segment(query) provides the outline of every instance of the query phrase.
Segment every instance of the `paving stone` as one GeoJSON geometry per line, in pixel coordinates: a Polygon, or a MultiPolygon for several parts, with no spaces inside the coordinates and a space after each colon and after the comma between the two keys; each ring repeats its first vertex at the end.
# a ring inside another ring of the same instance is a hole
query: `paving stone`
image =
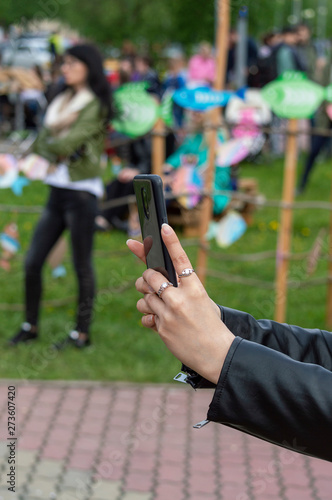
{"type": "Polygon", "coordinates": [[[17,492],[13,493],[14,492],[9,492],[7,487],[5,486],[0,486],[0,500],[19,500],[19,497],[17,492]]]}
{"type": "Polygon", "coordinates": [[[129,473],[126,477],[125,484],[125,491],[132,490],[136,490],[142,492],[149,492],[152,486],[152,476],[151,472],[149,473],[140,471],[142,472],[133,472],[129,473]]]}
{"type": "Polygon", "coordinates": [[[34,473],[38,476],[48,478],[54,478],[58,477],[62,470],[64,462],[59,460],[43,459],[36,465],[36,467],[34,473]]]}
{"type": "Polygon", "coordinates": [[[55,481],[52,479],[42,478],[38,477],[34,477],[33,481],[28,485],[28,495],[43,499],[47,499],[55,495],[55,481]]]}
{"type": "Polygon", "coordinates": [[[17,464],[20,466],[26,467],[30,467],[35,461],[37,455],[37,451],[24,450],[20,450],[22,449],[18,448],[17,457],[17,464]]]}
{"type": "Polygon", "coordinates": [[[315,486],[318,492],[318,497],[322,499],[325,498],[323,499],[329,498],[329,500],[331,500],[332,496],[332,483],[331,476],[329,479],[320,477],[315,481],[315,486]]]}
{"type": "MultiPolygon", "coordinates": [[[[270,500],[279,500],[284,497],[282,497],[278,495],[271,495],[269,494],[267,498],[266,494],[261,494],[263,495],[257,495],[253,498],[255,498],[255,500],[266,500],[268,498],[270,500]]],[[[293,497],[292,500],[294,500],[293,497]]],[[[312,498],[314,497],[309,497],[312,498]]]]}
{"type": "Polygon", "coordinates": [[[183,492],[181,483],[175,484],[162,483],[158,484],[157,489],[155,500],[182,500],[183,498],[183,492]]]}
{"type": "Polygon", "coordinates": [[[225,473],[223,471],[224,469],[223,463],[218,466],[215,461],[215,457],[213,456],[207,457],[203,457],[199,455],[190,458],[190,470],[193,475],[196,475],[203,474],[210,471],[215,469],[217,466],[221,475],[225,473]]]}
{"type": "Polygon", "coordinates": [[[115,498],[119,492],[120,487],[121,483],[120,481],[107,481],[101,480],[96,482],[93,486],[91,500],[109,500],[115,498]]]}
{"type": "Polygon", "coordinates": [[[246,485],[241,486],[241,485],[234,483],[229,482],[226,480],[227,481],[222,481],[221,488],[221,490],[222,498],[226,500],[229,499],[233,499],[242,498],[240,497],[245,498],[246,492],[247,494],[247,489],[246,485]]]}
{"type": "Polygon", "coordinates": [[[200,493],[203,495],[202,496],[206,494],[213,494],[216,488],[215,482],[214,481],[213,470],[211,470],[210,474],[204,474],[204,476],[200,475],[201,476],[193,476],[189,478],[190,490],[192,494],[200,493]]]}
{"type": "Polygon", "coordinates": [[[38,450],[40,447],[43,441],[43,434],[33,433],[29,434],[25,433],[26,434],[19,438],[19,445],[20,449],[31,450],[38,450]]]}
{"type": "Polygon", "coordinates": [[[130,465],[130,470],[140,470],[138,471],[145,470],[152,470],[153,467],[156,459],[155,454],[150,453],[146,453],[136,452],[131,456],[130,465]]]}
{"type": "Polygon", "coordinates": [[[68,467],[70,468],[88,470],[92,468],[94,462],[94,458],[92,454],[88,453],[86,454],[80,453],[76,453],[72,455],[71,455],[68,463],[68,467]]]}
{"type": "MultiPolygon", "coordinates": [[[[41,500],[41,497],[32,496],[28,494],[27,496],[25,493],[24,498],[24,500],[41,500]]],[[[53,500],[51,499],[42,499],[45,500],[53,500]]],[[[18,500],[22,500],[22,496],[21,498],[18,500]]],[[[10,500],[12,499],[7,499],[10,500]]]]}
{"type": "Polygon", "coordinates": [[[90,475],[85,472],[81,470],[68,469],[65,473],[62,479],[63,483],[62,481],[63,488],[71,488],[73,489],[82,487],[83,488],[90,484],[90,475]]]}
{"type": "Polygon", "coordinates": [[[106,462],[102,462],[97,468],[97,472],[94,476],[95,479],[99,481],[100,480],[115,481],[120,480],[123,476],[123,467],[121,466],[115,466],[110,463],[106,462]]]}
{"type": "Polygon", "coordinates": [[[286,487],[286,497],[292,500],[313,500],[314,497],[312,496],[311,491],[305,488],[290,487],[286,487]]]}
{"type": "Polygon", "coordinates": [[[73,452],[75,453],[76,451],[83,450],[91,452],[96,449],[98,445],[98,441],[96,441],[96,438],[90,436],[80,435],[76,440],[74,446],[73,452]]]}
{"type": "Polygon", "coordinates": [[[311,459],[310,462],[310,466],[315,476],[320,477],[331,478],[332,476],[332,463],[330,462],[326,462],[321,460],[315,459],[311,459]]]}
{"type": "Polygon", "coordinates": [[[18,484],[23,484],[26,480],[27,477],[30,472],[30,467],[26,467],[16,466],[16,468],[17,480],[18,484]]]}
{"type": "Polygon", "coordinates": [[[46,406],[44,403],[36,406],[34,408],[32,412],[30,417],[32,420],[39,419],[49,419],[54,416],[54,414],[56,410],[56,404],[50,405],[49,402],[46,406]]]}
{"type": "Polygon", "coordinates": [[[137,492],[128,492],[123,495],[122,500],[152,500],[150,494],[148,494],[137,492]]]}
{"type": "Polygon", "coordinates": [[[51,459],[60,460],[64,459],[67,455],[69,450],[63,445],[57,445],[53,443],[49,443],[43,448],[42,455],[42,459],[51,459]]]}
{"type": "MultiPolygon", "coordinates": [[[[201,493],[195,494],[195,493],[191,495],[190,496],[190,500],[202,500],[202,495],[201,493]]],[[[210,494],[204,493],[204,500],[215,500],[216,498],[214,494],[210,494]]],[[[230,498],[234,498],[232,497],[223,497],[227,499],[230,498]]]]}
{"type": "Polygon", "coordinates": [[[56,500],[85,500],[85,493],[83,494],[76,494],[78,493],[73,490],[68,490],[70,489],[62,491],[56,496],[56,500]]]}
{"type": "Polygon", "coordinates": [[[73,433],[72,429],[66,427],[60,426],[54,426],[51,431],[48,435],[47,438],[47,442],[49,443],[53,441],[57,443],[63,442],[65,443],[70,441],[73,435],[73,433]]]}
{"type": "Polygon", "coordinates": [[[158,479],[162,482],[167,482],[165,481],[174,482],[178,482],[176,483],[183,481],[185,475],[185,471],[184,467],[179,466],[167,463],[163,463],[165,464],[160,464],[158,479]]]}
{"type": "Polygon", "coordinates": [[[39,426],[37,422],[29,421],[23,432],[19,436],[19,440],[21,436],[28,437],[37,435],[43,438],[47,435],[49,427],[50,427],[50,421],[44,421],[44,423],[40,425],[39,426]]]}

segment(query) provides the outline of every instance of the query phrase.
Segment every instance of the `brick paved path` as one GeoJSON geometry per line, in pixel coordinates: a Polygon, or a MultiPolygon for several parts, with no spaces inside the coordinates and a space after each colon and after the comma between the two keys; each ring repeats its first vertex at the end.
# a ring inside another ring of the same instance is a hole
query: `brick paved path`
{"type": "Polygon", "coordinates": [[[8,445],[7,381],[0,381],[0,500],[220,500],[332,500],[332,463],[309,458],[290,452],[214,423],[199,430],[192,429],[193,424],[205,418],[212,393],[208,391],[194,391],[189,387],[179,384],[163,386],[114,384],[40,383],[17,384],[16,400],[18,436],[16,451],[16,493],[8,491],[6,483],[9,470],[8,457],[8,445]]]}

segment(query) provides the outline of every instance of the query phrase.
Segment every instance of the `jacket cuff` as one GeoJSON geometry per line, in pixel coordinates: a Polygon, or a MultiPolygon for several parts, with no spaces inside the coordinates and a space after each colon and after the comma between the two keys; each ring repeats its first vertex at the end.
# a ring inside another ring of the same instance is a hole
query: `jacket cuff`
{"type": "Polygon", "coordinates": [[[213,421],[218,421],[220,414],[220,401],[227,379],[232,362],[236,351],[243,339],[239,337],[235,337],[230,347],[225,359],[216,388],[212,401],[209,408],[208,413],[207,419],[213,421]]]}

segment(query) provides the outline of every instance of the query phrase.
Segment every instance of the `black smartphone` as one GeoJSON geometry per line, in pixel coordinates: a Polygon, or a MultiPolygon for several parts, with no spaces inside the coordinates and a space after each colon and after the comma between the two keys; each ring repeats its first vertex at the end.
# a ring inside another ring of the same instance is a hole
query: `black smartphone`
{"type": "Polygon", "coordinates": [[[148,268],[154,269],[161,273],[175,286],[177,286],[177,278],[174,267],[166,247],[161,236],[161,227],[163,223],[168,223],[162,180],[158,175],[141,174],[134,177],[133,181],[136,198],[146,260],[148,268]]]}

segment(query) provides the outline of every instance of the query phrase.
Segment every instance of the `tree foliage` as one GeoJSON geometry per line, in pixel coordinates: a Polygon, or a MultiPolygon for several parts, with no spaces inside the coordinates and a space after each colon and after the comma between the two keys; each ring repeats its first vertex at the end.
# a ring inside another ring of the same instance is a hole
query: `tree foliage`
{"type": "MultiPolygon", "coordinates": [[[[78,29],[82,34],[93,39],[98,42],[119,45],[125,39],[130,39],[137,43],[144,40],[151,44],[155,43],[178,42],[187,47],[204,39],[213,42],[215,29],[215,10],[216,0],[158,0],[27,0],[1,1],[0,8],[0,23],[7,26],[12,23],[18,23],[25,19],[29,20],[45,18],[61,19],[74,28],[78,29]]],[[[251,35],[257,36],[279,24],[279,26],[286,24],[292,8],[292,2],[288,0],[277,0],[270,2],[263,0],[231,0],[231,15],[233,25],[238,15],[239,9],[245,5],[249,7],[249,30],[251,35]]],[[[315,9],[318,0],[302,0],[303,9],[315,9]]],[[[329,9],[326,22],[329,35],[332,30],[332,9],[329,9]]],[[[313,27],[316,27],[316,18],[313,18],[313,27]]]]}

